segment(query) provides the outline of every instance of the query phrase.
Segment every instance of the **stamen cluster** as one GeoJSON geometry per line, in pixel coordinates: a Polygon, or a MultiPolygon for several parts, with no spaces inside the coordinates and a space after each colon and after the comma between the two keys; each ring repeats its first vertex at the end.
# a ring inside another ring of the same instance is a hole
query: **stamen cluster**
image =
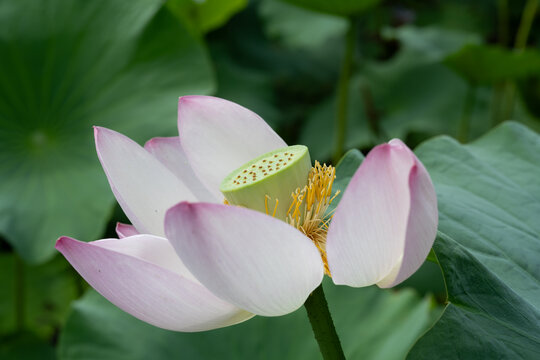
{"type": "Polygon", "coordinates": [[[308,183],[302,189],[298,188],[291,194],[292,198],[291,204],[287,212],[286,222],[301,231],[312,240],[319,250],[324,263],[326,273],[330,275],[326,254],[326,238],[328,230],[328,226],[333,214],[327,212],[329,206],[339,193],[339,190],[332,196],[332,186],[335,179],[335,168],[326,164],[322,165],[316,160],[315,165],[311,170],[308,177],[308,183]]]}
{"type": "Polygon", "coordinates": [[[258,192],[264,194],[264,206],[258,209],[270,216],[279,218],[300,231],[314,243],[318,249],[324,264],[325,272],[330,276],[326,252],[326,241],[329,225],[333,214],[327,210],[340,191],[332,194],[332,187],[336,176],[334,167],[315,161],[313,168],[308,156],[301,162],[296,161],[303,166],[300,170],[284,176],[283,172],[292,166],[291,159],[303,151],[308,154],[306,147],[293,146],[278,152],[267,154],[236,170],[224,180],[222,187],[225,186],[224,194],[228,194],[235,201],[225,200],[224,203],[256,209],[258,192]],[[286,207],[288,202],[283,200],[291,194],[290,206],[286,207]],[[292,179],[295,185],[285,184],[292,179]],[[274,176],[268,177],[262,181],[271,172],[274,176]],[[268,185],[270,180],[274,181],[273,185],[268,185]],[[298,186],[292,193],[287,193],[298,186]],[[307,172],[307,183],[304,177],[307,172]]]}

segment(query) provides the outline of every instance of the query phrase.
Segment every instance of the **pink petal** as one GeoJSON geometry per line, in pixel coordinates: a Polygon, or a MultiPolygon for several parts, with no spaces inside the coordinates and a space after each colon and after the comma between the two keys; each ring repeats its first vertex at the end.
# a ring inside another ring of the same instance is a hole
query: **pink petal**
{"type": "Polygon", "coordinates": [[[406,279],[420,267],[430,250],[436,235],[438,214],[436,195],[427,171],[413,153],[400,140],[393,140],[389,143],[377,146],[368,155],[353,177],[339,204],[329,229],[327,241],[327,252],[330,271],[335,283],[359,287],[377,284],[382,287],[392,286],[406,279]]]}
{"type": "Polygon", "coordinates": [[[222,197],[219,191],[219,186],[221,182],[230,172],[256,157],[270,151],[287,146],[285,142],[255,113],[237,104],[226,100],[208,96],[184,96],[179,99],[178,116],[178,124],[181,143],[190,164],[194,171],[216,197],[222,197]]]}
{"type": "Polygon", "coordinates": [[[109,239],[86,243],[67,237],[61,237],[57,242],[56,247],[90,285],[115,305],[134,316],[153,325],[166,329],[178,331],[200,331],[227,326],[241,322],[251,317],[252,315],[218,298],[196,281],[183,265],[166,239],[148,235],[138,235],[122,239],[109,239]]]}
{"type": "Polygon", "coordinates": [[[164,235],[163,223],[165,211],[170,207],[180,201],[189,200],[193,201],[197,199],[185,184],[147,151],[130,139],[114,131],[99,127],[95,127],[95,138],[98,155],[113,192],[118,202],[132,223],[140,233],[154,234],[160,236],[164,235]]]}
{"type": "Polygon", "coordinates": [[[165,223],[166,232],[172,244],[187,267],[208,289],[221,298],[239,307],[256,314],[267,316],[276,316],[290,313],[302,305],[308,296],[321,282],[323,275],[323,266],[320,254],[312,242],[299,231],[283,222],[261,213],[240,207],[202,203],[192,204],[183,202],[167,211],[165,223]]]}
{"type": "MultiPolygon", "coordinates": [[[[380,281],[377,285],[383,288],[387,288],[395,286],[405,280],[417,271],[419,267],[423,264],[431,249],[437,233],[438,221],[438,215],[437,198],[435,190],[429,174],[421,162],[411,153],[414,157],[415,165],[411,170],[409,181],[410,196],[411,202],[404,248],[404,255],[402,260],[399,265],[399,270],[393,272],[380,281]]],[[[389,144],[407,147],[400,140],[394,139],[389,144]]]]}
{"type": "Polygon", "coordinates": [[[191,167],[181,146],[179,137],[164,137],[160,138],[154,138],[148,141],[144,147],[148,151],[162,163],[186,185],[197,198],[199,201],[212,202],[222,202],[223,196],[220,194],[218,198],[211,194],[207,188],[201,183],[200,179],[196,176],[191,167]]]}
{"type": "Polygon", "coordinates": [[[125,224],[118,222],[116,226],[115,230],[119,238],[123,238],[131,236],[137,235],[140,233],[135,229],[136,228],[132,225],[125,224]]]}

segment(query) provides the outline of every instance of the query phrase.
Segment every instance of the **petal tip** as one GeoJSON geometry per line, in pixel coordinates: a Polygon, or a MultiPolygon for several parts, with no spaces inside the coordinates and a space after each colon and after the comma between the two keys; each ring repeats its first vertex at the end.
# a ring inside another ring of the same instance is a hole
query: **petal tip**
{"type": "Polygon", "coordinates": [[[180,213],[185,211],[189,211],[193,208],[194,203],[187,201],[182,201],[173,206],[167,210],[165,218],[167,219],[171,216],[175,216],[174,214],[180,213]]]}
{"type": "Polygon", "coordinates": [[[183,104],[187,101],[188,101],[190,96],[189,95],[187,96],[182,96],[178,98],[178,104],[179,106],[183,104]]]}
{"type": "MultiPolygon", "coordinates": [[[[376,146],[370,151],[370,153],[373,152],[375,153],[379,151],[383,152],[387,152],[391,150],[394,146],[389,142],[390,143],[383,143],[376,146]]],[[[369,157],[369,152],[368,155],[369,157]]],[[[358,172],[358,169],[357,170],[358,172]]]]}
{"type": "Polygon", "coordinates": [[[393,146],[399,147],[406,146],[403,141],[397,138],[393,138],[387,143],[393,146]]]}
{"type": "Polygon", "coordinates": [[[155,147],[156,142],[158,138],[151,138],[144,144],[144,148],[148,150],[149,149],[155,147]]]}
{"type": "Polygon", "coordinates": [[[397,151],[404,152],[411,155],[413,154],[412,150],[401,140],[396,138],[394,138],[387,143],[387,146],[391,149],[397,151]]]}
{"type": "Polygon", "coordinates": [[[94,135],[96,146],[97,148],[101,142],[105,139],[103,138],[109,135],[116,135],[120,134],[118,133],[113,130],[103,127],[99,126],[93,126],[94,131],[94,135]]]}
{"type": "Polygon", "coordinates": [[[160,147],[161,144],[177,140],[179,138],[175,137],[155,137],[150,139],[144,144],[144,148],[147,150],[153,150],[160,147]]]}
{"type": "Polygon", "coordinates": [[[194,105],[198,103],[206,102],[206,103],[210,102],[219,103],[226,103],[238,106],[242,106],[226,99],[221,98],[213,96],[205,95],[186,95],[180,97],[178,102],[179,108],[183,105],[194,105]]]}
{"type": "Polygon", "coordinates": [[[63,251],[66,247],[68,242],[71,242],[76,240],[72,238],[67,236],[62,236],[58,238],[55,244],[55,249],[62,253],[63,251]]]}
{"type": "Polygon", "coordinates": [[[93,126],[94,138],[96,142],[97,142],[97,141],[99,134],[99,133],[101,129],[99,126],[93,126]]]}
{"type": "Polygon", "coordinates": [[[178,101],[179,105],[180,105],[192,102],[194,99],[195,101],[202,98],[207,98],[211,96],[197,95],[184,95],[186,96],[181,96],[178,101]]]}
{"type": "Polygon", "coordinates": [[[96,137],[101,133],[108,129],[103,127],[94,125],[93,128],[95,137],[96,137]]]}

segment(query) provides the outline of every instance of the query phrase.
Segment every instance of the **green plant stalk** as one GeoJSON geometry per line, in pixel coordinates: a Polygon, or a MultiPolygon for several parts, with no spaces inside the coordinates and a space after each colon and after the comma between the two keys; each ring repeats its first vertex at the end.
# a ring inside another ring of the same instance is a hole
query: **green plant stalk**
{"type": "Polygon", "coordinates": [[[458,135],[458,139],[461,143],[465,143],[469,140],[470,124],[471,116],[475,106],[476,100],[476,86],[469,84],[465,99],[465,103],[459,125],[458,135]]]}
{"type": "MultiPolygon", "coordinates": [[[[540,0],[528,0],[524,8],[514,44],[514,49],[517,51],[523,51],[526,47],[531,28],[535,17],[540,0]]],[[[511,118],[514,110],[516,91],[517,93],[516,85],[514,80],[509,80],[505,82],[504,89],[503,98],[501,102],[502,111],[501,112],[501,116],[498,117],[498,121],[506,120],[511,118]]]]}
{"type": "Polygon", "coordinates": [[[345,358],[338,335],[337,335],[324,293],[322,284],[315,289],[305,302],[304,307],[306,308],[309,320],[311,325],[320,350],[324,360],[344,360],[345,358]]]}
{"type": "Polygon", "coordinates": [[[347,127],[348,106],[350,81],[351,76],[355,41],[355,22],[351,19],[349,19],[349,26],[345,40],[345,48],[338,85],[337,101],[337,105],[335,123],[335,133],[334,148],[333,163],[336,164],[343,154],[344,148],[346,127],[347,127]]]}
{"type": "Polygon", "coordinates": [[[15,254],[14,259],[15,257],[15,305],[15,318],[16,328],[18,332],[23,331],[25,326],[25,283],[24,285],[25,277],[25,266],[22,259],[17,255],[15,254]]]}
{"type": "MultiPolygon", "coordinates": [[[[508,0],[497,0],[498,26],[498,41],[501,46],[506,47],[509,45],[509,21],[508,0]]],[[[506,82],[497,82],[494,86],[491,109],[492,123],[494,127],[502,121],[502,103],[506,86],[506,82]]]]}
{"type": "Polygon", "coordinates": [[[514,47],[517,50],[522,50],[526,47],[528,38],[532,25],[538,6],[539,0],[528,0],[525,6],[523,11],[521,20],[516,36],[514,47]]]}

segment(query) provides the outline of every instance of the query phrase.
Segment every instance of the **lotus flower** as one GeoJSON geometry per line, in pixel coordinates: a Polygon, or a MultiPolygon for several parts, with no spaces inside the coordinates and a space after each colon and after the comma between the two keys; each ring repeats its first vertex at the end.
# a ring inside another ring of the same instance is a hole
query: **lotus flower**
{"type": "MultiPolygon", "coordinates": [[[[287,180],[271,173],[285,174],[278,165],[293,161],[291,154],[303,159],[295,170],[312,164],[304,147],[290,147],[256,114],[238,105],[222,99],[204,96],[180,97],[178,115],[179,137],[150,139],[143,148],[128,138],[111,130],[95,127],[95,138],[98,155],[115,196],[133,225],[117,224],[118,239],[106,239],[86,243],[67,237],[60,237],[56,247],[92,287],[120,308],[138,318],[156,326],[176,331],[199,331],[227,326],[244,321],[255,315],[279,316],[296,310],[321,282],[325,272],[337,283],[357,287],[375,284],[389,288],[413,274],[425,260],[435,238],[438,218],[436,196],[428,173],[412,152],[399,139],[377,146],[367,156],[351,180],[332,218],[326,210],[334,195],[331,190],[335,172],[333,168],[318,164],[303,177],[290,199],[275,199],[275,194],[264,194],[256,201],[267,210],[247,208],[244,204],[224,204],[224,197],[237,199],[232,192],[245,182],[260,183],[258,176],[272,178],[274,190],[291,194],[287,180]],[[243,167],[263,170],[251,172],[250,179],[229,175],[243,167]],[[231,191],[222,193],[224,180],[230,178],[231,191]],[[263,165],[274,157],[276,161],[275,167],[263,165]]],[[[249,187],[250,196],[257,199],[256,188],[249,187]]]]}

